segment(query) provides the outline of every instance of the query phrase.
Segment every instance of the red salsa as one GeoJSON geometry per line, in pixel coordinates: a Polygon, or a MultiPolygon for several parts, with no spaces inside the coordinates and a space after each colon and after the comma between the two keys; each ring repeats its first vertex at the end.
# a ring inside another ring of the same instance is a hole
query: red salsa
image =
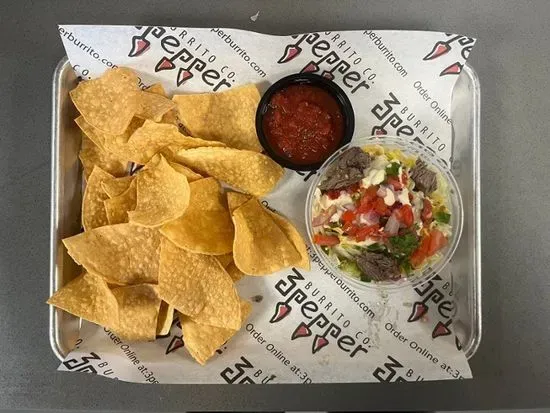
{"type": "Polygon", "coordinates": [[[274,94],[269,103],[267,112],[263,119],[263,129],[269,144],[278,155],[289,160],[295,164],[306,165],[324,161],[337,149],[344,134],[344,120],[340,106],[335,98],[329,93],[320,87],[308,85],[290,85],[274,94]]]}

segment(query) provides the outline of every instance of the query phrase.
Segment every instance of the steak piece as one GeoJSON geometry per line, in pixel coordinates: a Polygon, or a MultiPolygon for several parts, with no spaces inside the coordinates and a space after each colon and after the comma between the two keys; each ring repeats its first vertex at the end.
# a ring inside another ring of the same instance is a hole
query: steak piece
{"type": "Polygon", "coordinates": [[[328,168],[326,172],[326,179],[318,186],[322,190],[328,190],[344,188],[360,181],[364,176],[363,170],[369,167],[372,160],[370,156],[359,148],[357,147],[352,147],[342,153],[341,157],[328,168]]]}
{"type": "Polygon", "coordinates": [[[400,278],[400,269],[396,260],[390,257],[380,253],[366,252],[356,259],[357,265],[364,275],[375,281],[383,281],[400,278]]]}
{"type": "Polygon", "coordinates": [[[428,169],[427,164],[418,158],[415,165],[411,170],[410,177],[415,183],[415,187],[427,195],[431,193],[437,189],[437,178],[436,173],[428,169]]]}

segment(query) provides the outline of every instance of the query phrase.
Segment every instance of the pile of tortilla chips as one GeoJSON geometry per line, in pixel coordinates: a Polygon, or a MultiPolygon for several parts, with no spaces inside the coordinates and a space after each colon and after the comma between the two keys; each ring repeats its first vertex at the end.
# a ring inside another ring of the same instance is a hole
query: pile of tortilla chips
{"type": "Polygon", "coordinates": [[[80,83],[70,94],[81,115],[75,121],[84,134],[80,155],[87,183],[82,202],[82,233],[63,240],[70,256],[83,267],[83,273],[51,296],[48,303],[84,319],[109,328],[125,340],[152,340],[169,332],[176,314],[180,319],[186,349],[199,363],[204,364],[218,348],[238,331],[251,310],[251,304],[239,297],[235,283],[245,275],[265,275],[290,266],[309,269],[309,261],[304,240],[289,220],[263,207],[257,198],[270,192],[282,177],[283,169],[262,153],[253,128],[255,111],[260,97],[256,87],[249,85],[223,93],[173,96],[173,100],[168,99],[159,84],[143,91],[138,88],[137,76],[129,68],[110,69],[100,78],[80,83]],[[240,192],[226,190],[225,183],[240,192]]]}

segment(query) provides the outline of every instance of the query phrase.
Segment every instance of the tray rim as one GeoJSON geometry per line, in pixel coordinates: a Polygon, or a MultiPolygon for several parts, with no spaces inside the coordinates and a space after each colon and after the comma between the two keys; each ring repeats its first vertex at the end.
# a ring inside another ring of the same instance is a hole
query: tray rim
{"type": "Polygon", "coordinates": [[[473,331],[472,338],[466,345],[465,354],[468,360],[473,357],[477,351],[480,345],[482,336],[482,302],[481,295],[482,291],[481,276],[481,227],[480,223],[481,211],[480,159],[480,83],[478,74],[467,61],[462,70],[470,77],[474,89],[473,98],[473,131],[474,135],[473,158],[473,170],[474,218],[473,222],[474,228],[474,258],[473,256],[474,265],[473,284],[474,290],[472,295],[473,317],[475,322],[472,326],[473,331]]]}
{"type": "MultiPolygon", "coordinates": [[[[467,359],[473,358],[478,349],[482,338],[481,281],[481,246],[480,213],[481,208],[480,177],[480,90],[479,77],[472,66],[467,61],[462,70],[470,78],[474,89],[473,96],[473,131],[474,135],[473,158],[474,230],[474,244],[472,296],[473,320],[471,339],[465,344],[464,348],[467,359]]],[[[58,121],[59,113],[60,77],[70,64],[67,56],[63,56],[55,67],[52,78],[53,84],[52,90],[51,141],[50,232],[50,273],[49,294],[52,295],[61,287],[57,276],[56,259],[58,251],[57,238],[58,215],[58,195],[60,176],[58,161],[59,145],[59,125],[58,121]]],[[[67,354],[60,344],[59,337],[59,326],[57,314],[58,310],[48,305],[49,317],[49,338],[50,346],[54,354],[60,361],[64,360],[67,354]]]]}

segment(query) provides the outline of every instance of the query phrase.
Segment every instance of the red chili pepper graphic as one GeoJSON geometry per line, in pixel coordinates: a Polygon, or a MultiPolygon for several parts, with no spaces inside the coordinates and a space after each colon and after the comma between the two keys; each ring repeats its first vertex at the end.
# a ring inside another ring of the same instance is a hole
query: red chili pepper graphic
{"type": "Polygon", "coordinates": [[[283,302],[278,302],[276,305],[275,312],[271,319],[270,318],[270,323],[275,323],[280,321],[286,317],[290,312],[291,308],[287,303],[283,302]]]}
{"type": "Polygon", "coordinates": [[[193,77],[193,74],[188,70],[181,68],[180,69],[177,76],[177,85],[178,87],[182,85],[184,82],[193,77]]]}
{"type": "Polygon", "coordinates": [[[334,79],[334,75],[330,72],[329,71],[325,71],[321,74],[323,75],[321,76],[327,79],[332,80],[334,79]]]}
{"type": "Polygon", "coordinates": [[[313,342],[312,347],[312,354],[314,354],[320,350],[324,347],[329,344],[329,341],[324,336],[316,335],[313,342]]]}
{"type": "Polygon", "coordinates": [[[440,321],[439,321],[435,327],[432,332],[432,338],[437,338],[437,337],[450,335],[451,333],[450,329],[448,328],[452,321],[452,319],[450,319],[444,323],[440,321]]]}
{"type": "Polygon", "coordinates": [[[374,126],[371,132],[372,135],[378,136],[387,135],[387,131],[383,128],[378,126],[374,126]]]}
{"type": "Polygon", "coordinates": [[[175,64],[169,59],[167,57],[163,57],[157,64],[155,67],[155,72],[157,72],[165,70],[171,70],[175,68],[175,64]]]}
{"type": "Polygon", "coordinates": [[[302,51],[300,44],[304,41],[309,44],[311,44],[319,38],[319,33],[307,33],[305,34],[291,36],[295,39],[299,39],[292,44],[286,46],[283,54],[277,63],[282,64],[286,63],[292,60],[299,55],[302,51]]]}
{"type": "Polygon", "coordinates": [[[411,313],[407,321],[410,322],[414,322],[418,320],[424,316],[427,312],[429,308],[425,303],[421,302],[416,302],[413,304],[413,308],[411,313]]]}
{"type": "Polygon", "coordinates": [[[141,55],[146,52],[150,47],[150,41],[140,36],[133,36],[132,39],[132,46],[131,50],[128,55],[128,57],[136,57],[141,55]]]}
{"type": "Polygon", "coordinates": [[[434,46],[432,50],[422,59],[425,60],[432,60],[437,58],[449,52],[452,48],[450,45],[450,41],[444,42],[446,41],[438,41],[434,46]]]}
{"type": "Polygon", "coordinates": [[[458,338],[458,337],[455,336],[455,343],[456,347],[460,352],[463,349],[462,344],[458,338]]]}
{"type": "Polygon", "coordinates": [[[308,326],[303,322],[301,322],[291,335],[291,340],[293,340],[299,338],[311,336],[312,333],[310,327],[308,326]]]}
{"type": "Polygon", "coordinates": [[[319,69],[318,65],[314,62],[310,62],[302,69],[300,73],[304,73],[317,72],[319,69]]]}
{"type": "Polygon", "coordinates": [[[449,75],[457,75],[461,73],[463,66],[460,62],[456,62],[444,69],[440,74],[440,76],[449,75]]]}
{"type": "Polygon", "coordinates": [[[184,346],[184,342],[182,338],[182,336],[174,336],[167,347],[165,353],[166,355],[175,351],[180,348],[184,346]]]}
{"type": "Polygon", "coordinates": [[[287,45],[284,52],[283,56],[277,61],[277,63],[282,64],[286,63],[290,61],[300,54],[302,50],[302,48],[297,45],[287,45]]]}
{"type": "MultiPolygon", "coordinates": [[[[460,35],[456,35],[449,40],[443,41],[438,41],[434,46],[430,52],[422,60],[433,60],[449,52],[452,48],[451,44],[457,40],[461,45],[465,45],[473,42],[473,39],[469,38],[460,35]]],[[[448,36],[452,36],[449,33],[448,36]]]]}

